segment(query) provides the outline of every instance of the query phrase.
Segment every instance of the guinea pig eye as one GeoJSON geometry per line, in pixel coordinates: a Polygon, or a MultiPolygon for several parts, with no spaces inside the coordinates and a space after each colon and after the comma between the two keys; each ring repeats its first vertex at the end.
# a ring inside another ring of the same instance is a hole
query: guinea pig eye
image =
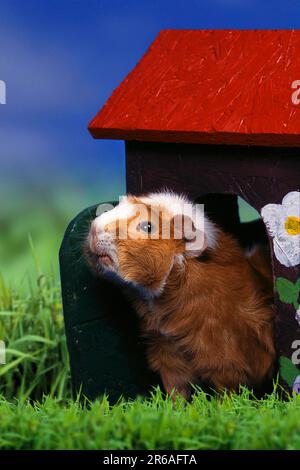
{"type": "Polygon", "coordinates": [[[142,231],[146,233],[151,233],[154,229],[153,223],[152,225],[151,222],[147,221],[143,221],[138,225],[137,229],[142,231]]]}

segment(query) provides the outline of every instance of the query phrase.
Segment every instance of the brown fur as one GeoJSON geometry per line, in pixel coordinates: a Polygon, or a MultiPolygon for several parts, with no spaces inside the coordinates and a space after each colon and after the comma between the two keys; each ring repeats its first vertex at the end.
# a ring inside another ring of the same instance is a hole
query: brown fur
{"type": "Polygon", "coordinates": [[[272,374],[274,360],[272,292],[265,269],[265,262],[260,262],[258,253],[251,264],[235,240],[229,235],[219,230],[217,248],[207,249],[200,258],[186,257],[184,240],[119,239],[115,240],[119,260],[118,275],[123,279],[143,287],[152,295],[148,300],[136,294],[134,302],[141,324],[141,332],[147,343],[147,355],[150,368],[160,374],[166,392],[170,393],[173,388],[185,397],[190,396],[190,383],[196,383],[200,380],[210,383],[217,389],[238,390],[239,385],[258,386],[272,374]]]}

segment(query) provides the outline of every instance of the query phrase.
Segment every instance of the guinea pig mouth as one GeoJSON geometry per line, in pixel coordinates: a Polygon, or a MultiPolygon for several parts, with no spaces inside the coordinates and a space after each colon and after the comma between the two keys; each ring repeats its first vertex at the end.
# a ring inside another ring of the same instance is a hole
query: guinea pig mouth
{"type": "Polygon", "coordinates": [[[98,262],[102,265],[108,267],[113,265],[113,261],[110,255],[106,253],[104,254],[98,255],[98,262]]]}

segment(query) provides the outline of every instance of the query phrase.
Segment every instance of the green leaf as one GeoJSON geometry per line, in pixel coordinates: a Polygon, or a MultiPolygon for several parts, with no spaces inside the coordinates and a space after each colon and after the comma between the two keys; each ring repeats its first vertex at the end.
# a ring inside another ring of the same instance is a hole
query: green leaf
{"type": "Polygon", "coordinates": [[[298,302],[299,292],[300,294],[298,282],[299,278],[295,284],[287,279],[282,277],[280,277],[276,279],[276,289],[278,293],[280,300],[284,303],[289,304],[293,304],[296,310],[299,306],[298,302]]]}
{"type": "Polygon", "coordinates": [[[291,387],[293,386],[295,379],[299,374],[299,369],[293,364],[291,360],[284,356],[280,356],[279,362],[280,368],[280,374],[283,380],[291,387]]]}

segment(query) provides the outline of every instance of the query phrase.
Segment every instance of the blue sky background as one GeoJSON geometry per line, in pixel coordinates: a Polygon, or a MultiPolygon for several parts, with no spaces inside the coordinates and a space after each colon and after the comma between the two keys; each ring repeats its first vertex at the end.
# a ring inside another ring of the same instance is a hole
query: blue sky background
{"type": "Polygon", "coordinates": [[[300,1],[256,0],[89,0],[0,0],[0,79],[7,83],[7,105],[0,105],[0,185],[4,188],[24,185],[27,192],[55,191],[63,186],[73,188],[77,194],[85,195],[84,201],[93,202],[95,197],[110,199],[124,192],[124,151],[122,142],[93,140],[86,129],[88,123],[110,94],[136,63],[159,31],[166,28],[300,28],[300,1]]]}

